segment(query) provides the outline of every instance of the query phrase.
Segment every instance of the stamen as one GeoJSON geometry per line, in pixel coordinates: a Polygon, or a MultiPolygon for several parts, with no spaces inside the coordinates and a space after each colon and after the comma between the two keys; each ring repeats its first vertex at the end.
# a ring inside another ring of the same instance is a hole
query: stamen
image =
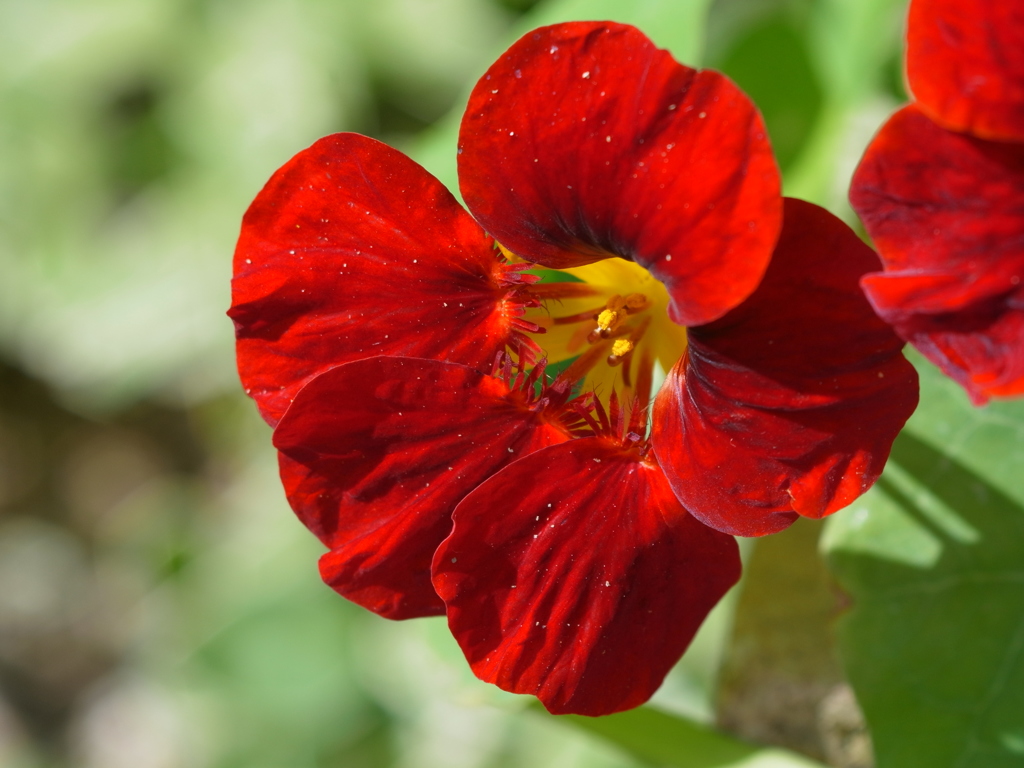
{"type": "MultiPolygon", "coordinates": [[[[578,298],[597,295],[598,291],[592,286],[586,283],[566,282],[557,282],[553,283],[541,283],[529,285],[528,291],[531,296],[541,301],[546,300],[556,300],[578,298]]],[[[601,310],[601,306],[592,311],[594,315],[601,310]]],[[[590,319],[593,315],[588,315],[580,319],[590,319]]]]}
{"type": "Polygon", "coordinates": [[[631,314],[641,311],[649,306],[649,299],[643,294],[638,293],[628,294],[624,301],[624,305],[627,310],[631,314]]]}
{"type": "Polygon", "coordinates": [[[632,352],[635,347],[634,342],[627,338],[625,339],[620,338],[615,340],[612,345],[611,352],[608,361],[609,365],[614,366],[620,364],[625,357],[632,352]]]}
{"type": "Polygon", "coordinates": [[[615,309],[609,308],[604,310],[598,315],[597,322],[598,328],[601,332],[603,337],[607,338],[607,335],[620,325],[627,315],[627,313],[617,308],[615,309]]]}
{"type": "Polygon", "coordinates": [[[608,346],[607,342],[593,346],[581,355],[558,376],[553,386],[557,389],[564,390],[571,388],[591,370],[606,353],[608,346]]]}
{"type": "Polygon", "coordinates": [[[648,307],[650,303],[645,294],[633,293],[624,297],[620,295],[614,295],[608,301],[604,309],[597,314],[596,319],[597,328],[590,332],[588,340],[591,344],[595,343],[600,339],[605,339],[613,337],[620,326],[629,316],[642,311],[648,307]]]}
{"type": "MultiPolygon", "coordinates": [[[[645,349],[641,354],[637,377],[637,381],[634,391],[636,402],[634,410],[646,414],[650,404],[653,379],[653,372],[654,364],[649,350],[645,349]]],[[[638,419],[635,425],[631,422],[631,430],[638,431],[640,422],[638,419]]],[[[646,417],[642,420],[646,422],[646,417]]]]}
{"type": "Polygon", "coordinates": [[[573,315],[552,318],[555,325],[570,324],[587,320],[595,320],[604,308],[602,306],[573,315]]]}
{"type": "Polygon", "coordinates": [[[640,322],[635,329],[632,329],[628,337],[628,341],[634,346],[637,344],[646,332],[651,323],[651,317],[646,315],[640,322]]]}
{"type": "MultiPolygon", "coordinates": [[[[594,282],[528,282],[525,278],[542,278],[531,273],[544,269],[527,263],[496,242],[499,260],[509,259],[501,266],[507,273],[509,317],[513,338],[510,348],[519,360],[517,375],[508,374],[512,384],[537,408],[555,413],[560,423],[573,435],[613,433],[630,444],[646,443],[647,413],[650,406],[654,357],[653,344],[641,343],[647,331],[661,321],[661,307],[668,300],[657,284],[648,292],[606,293],[611,285],[627,290],[634,287],[647,289],[650,279],[640,268],[630,264],[619,280],[613,271],[594,282]],[[548,349],[559,363],[576,354],[575,359],[548,384],[542,361],[546,356],[537,342],[546,330],[555,349],[548,349]],[[571,395],[588,380],[590,386],[607,390],[599,398],[594,391],[574,400],[571,395]],[[557,313],[556,305],[566,301],[564,313],[557,313]],[[643,280],[633,280],[636,272],[643,280]],[[612,395],[615,385],[621,389],[612,395]]],[[[569,271],[568,276],[586,278],[586,272],[569,271]]]]}

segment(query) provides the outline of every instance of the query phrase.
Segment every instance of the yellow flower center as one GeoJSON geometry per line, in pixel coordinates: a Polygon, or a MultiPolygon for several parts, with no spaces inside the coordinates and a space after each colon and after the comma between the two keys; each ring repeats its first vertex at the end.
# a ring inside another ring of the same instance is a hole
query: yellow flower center
{"type": "Polygon", "coordinates": [[[592,363],[584,378],[584,387],[605,401],[615,389],[622,397],[634,394],[646,397],[642,389],[649,386],[655,367],[666,373],[686,350],[686,330],[668,318],[669,295],[665,287],[641,266],[621,258],[611,258],[588,265],[551,273],[555,276],[570,275],[588,285],[589,295],[558,299],[544,298],[542,306],[527,313],[526,319],[544,328],[546,333],[535,338],[547,355],[549,364],[556,364],[576,358],[592,363]]]}

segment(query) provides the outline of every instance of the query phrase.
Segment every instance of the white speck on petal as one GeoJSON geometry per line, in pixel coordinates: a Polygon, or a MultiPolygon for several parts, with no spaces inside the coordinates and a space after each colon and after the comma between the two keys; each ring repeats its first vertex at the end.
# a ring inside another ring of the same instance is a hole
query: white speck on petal
{"type": "Polygon", "coordinates": [[[701,119],[705,118],[707,115],[707,113],[702,111],[702,112],[699,113],[698,117],[701,119]]]}
{"type": "Polygon", "coordinates": [[[665,261],[671,261],[672,257],[671,254],[666,254],[665,259],[665,261]]]}
{"type": "Polygon", "coordinates": [[[247,258],[245,261],[246,264],[251,264],[252,262],[252,260],[247,258]]]}
{"type": "Polygon", "coordinates": [[[558,46],[556,45],[552,45],[549,49],[549,53],[554,53],[558,50],[558,46]]]}
{"type": "Polygon", "coordinates": [[[457,562],[457,558],[456,557],[452,557],[451,559],[451,563],[455,563],[457,562]]]}
{"type": "Polygon", "coordinates": [[[609,143],[611,142],[612,138],[610,135],[607,135],[605,140],[609,143]]]}
{"type": "Polygon", "coordinates": [[[589,79],[590,77],[590,71],[586,71],[582,73],[582,78],[585,79],[589,79]]]}

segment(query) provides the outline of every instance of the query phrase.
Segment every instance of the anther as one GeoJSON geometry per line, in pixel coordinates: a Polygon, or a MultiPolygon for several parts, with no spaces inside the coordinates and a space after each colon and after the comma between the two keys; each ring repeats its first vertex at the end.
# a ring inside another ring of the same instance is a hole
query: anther
{"type": "Polygon", "coordinates": [[[632,352],[635,346],[634,342],[629,339],[622,338],[614,341],[612,345],[611,352],[607,359],[607,363],[613,367],[621,364],[632,352]]]}
{"type": "Polygon", "coordinates": [[[597,318],[597,325],[603,336],[607,338],[607,334],[615,330],[627,316],[626,312],[619,308],[609,308],[600,312],[597,318]]]}
{"type": "Polygon", "coordinates": [[[588,335],[588,341],[592,344],[601,339],[607,339],[614,335],[619,326],[630,316],[646,309],[649,305],[649,301],[644,294],[632,293],[624,297],[620,295],[614,295],[608,301],[604,309],[599,312],[595,318],[597,327],[588,335]]]}
{"type": "Polygon", "coordinates": [[[646,308],[649,303],[647,297],[643,294],[637,293],[633,293],[626,296],[624,300],[624,306],[630,314],[640,311],[646,308]]]}
{"type": "Polygon", "coordinates": [[[634,349],[634,343],[628,339],[617,339],[612,346],[612,355],[618,357],[623,357],[634,349]]]}

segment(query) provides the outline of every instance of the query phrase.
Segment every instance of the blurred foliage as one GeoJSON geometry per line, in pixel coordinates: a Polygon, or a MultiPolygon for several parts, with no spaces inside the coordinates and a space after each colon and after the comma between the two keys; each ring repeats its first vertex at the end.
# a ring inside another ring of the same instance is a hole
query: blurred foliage
{"type": "Polygon", "coordinates": [[[782,13],[769,15],[752,26],[735,41],[720,61],[710,60],[707,65],[727,73],[756,103],[764,116],[779,164],[785,171],[799,153],[810,134],[821,107],[822,99],[821,88],[811,64],[806,38],[789,14],[782,13]]]}
{"type": "Polygon", "coordinates": [[[924,403],[881,486],[828,525],[823,543],[830,565],[855,602],[833,643],[833,619],[848,603],[812,555],[819,527],[803,525],[752,549],[746,580],[713,614],[650,708],[601,720],[551,717],[474,679],[441,619],[391,624],[347,604],[318,581],[318,545],[291,516],[277,480],[268,429],[237,389],[228,307],[231,251],[244,208],[277,166],[320,136],[338,130],[362,131],[409,151],[454,190],[458,120],[472,84],[503,48],[530,27],[570,19],[609,19],[636,24],[687,64],[720,68],[759,103],[784,171],[785,189],[853,220],[845,199],[849,176],[870,135],[904,95],[899,44],[905,0],[158,0],[7,0],[0,4],[0,409],[0,764],[29,768],[270,768],[455,768],[811,765],[788,747],[844,768],[867,768],[862,702],[882,767],[1023,765],[1019,497],[1021,409],[1002,405],[973,411],[956,388],[926,368],[924,403]],[[714,724],[779,749],[754,747],[714,729],[714,724]],[[837,647],[851,678],[852,693],[836,660],[837,647]]]}
{"type": "Polygon", "coordinates": [[[923,768],[944,765],[981,768],[1024,765],[1024,492],[1024,403],[996,403],[984,409],[972,408],[959,387],[922,362],[922,404],[895,446],[890,463],[878,486],[829,524],[825,547],[831,566],[856,603],[840,628],[843,654],[874,734],[879,768],[923,768]]]}
{"type": "Polygon", "coordinates": [[[746,586],[739,598],[727,653],[719,677],[717,695],[717,722],[721,727],[754,743],[787,745],[820,760],[830,759],[845,765],[857,765],[856,754],[870,755],[870,745],[862,718],[854,702],[842,710],[843,698],[847,691],[834,642],[832,627],[838,608],[836,591],[816,550],[822,521],[802,519],[782,533],[759,541],[745,565],[746,586]],[[853,726],[839,728],[839,718],[853,726]]]}
{"type": "Polygon", "coordinates": [[[563,719],[583,730],[599,735],[615,743],[648,764],[677,768],[821,768],[821,764],[782,749],[758,747],[729,737],[708,727],[661,712],[649,707],[638,709],[601,718],[591,718],[575,715],[568,716],[563,719]]]}

